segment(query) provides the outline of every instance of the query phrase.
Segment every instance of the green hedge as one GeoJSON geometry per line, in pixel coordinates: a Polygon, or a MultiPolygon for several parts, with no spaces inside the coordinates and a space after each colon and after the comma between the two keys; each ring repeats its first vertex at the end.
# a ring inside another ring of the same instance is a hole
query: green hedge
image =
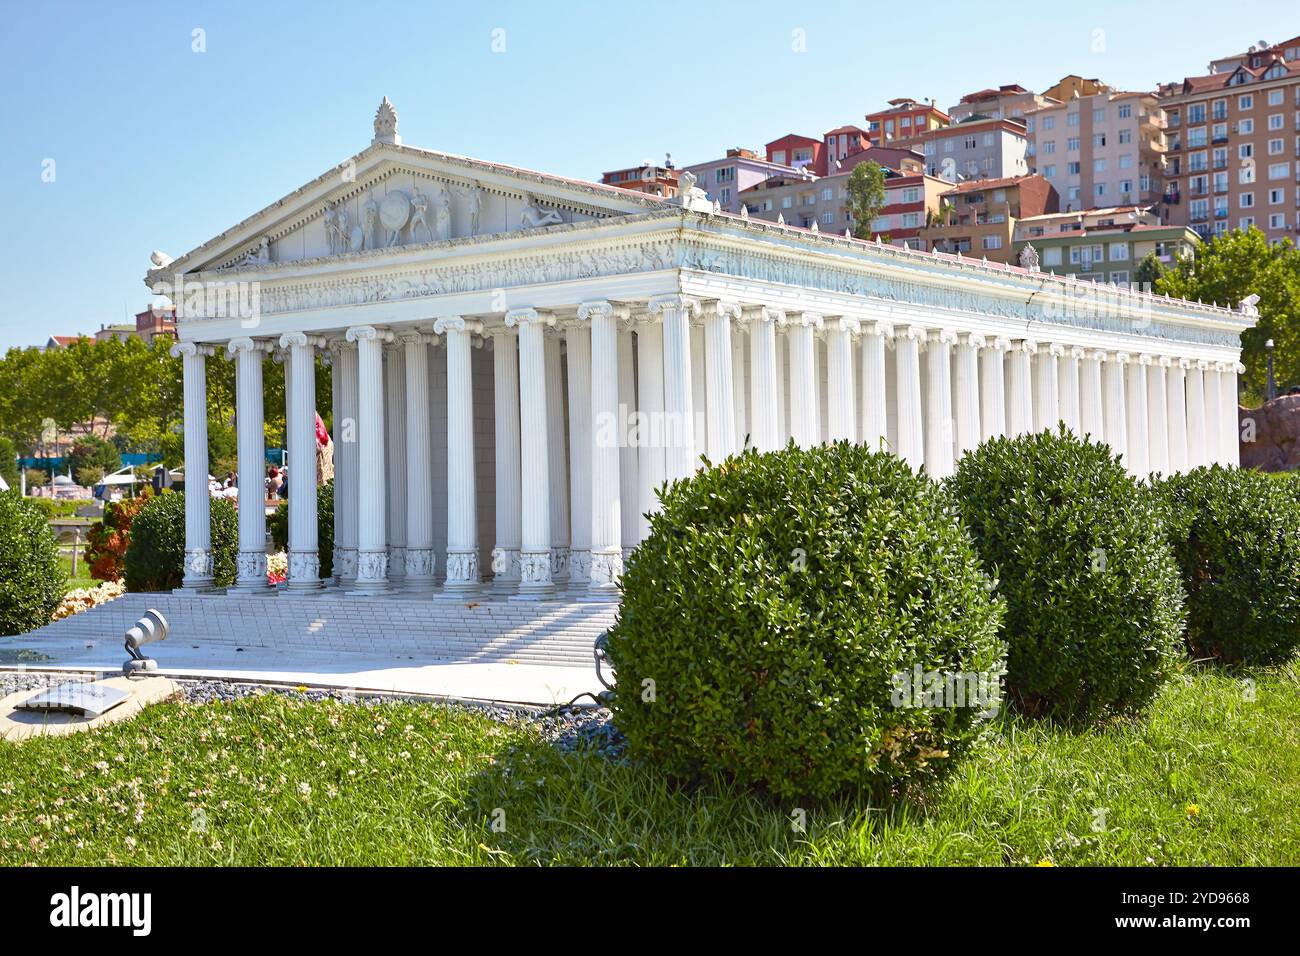
{"type": "MultiPolygon", "coordinates": [[[[165,591],[181,587],[184,574],[185,526],[184,494],[165,492],[150,499],[132,521],[129,542],[123,563],[126,586],[129,591],[165,591]]],[[[227,587],[234,583],[237,567],[238,529],[236,509],[228,499],[213,497],[210,501],[210,517],[214,586],[227,587]]]]}
{"type": "Polygon", "coordinates": [[[1080,439],[1064,431],[990,440],[962,458],[949,482],[986,568],[999,580],[999,592],[1007,601],[1005,632],[1009,647],[1007,685],[1012,702],[1027,714],[1084,721],[1139,710],[1156,694],[1180,659],[1183,600],[1177,569],[1165,538],[1158,507],[1104,445],[1080,439]]]}
{"type": "Polygon", "coordinates": [[[646,540],[634,552],[623,578],[623,602],[607,646],[618,677],[612,699],[614,718],[633,754],[676,776],[721,774],[785,797],[823,797],[850,791],[882,792],[931,780],[947,771],[975,739],[982,724],[977,709],[996,709],[1005,648],[998,637],[1001,610],[946,493],[894,456],[839,442],[805,451],[792,446],[774,453],[747,452],[667,488],[646,540]],[[984,675],[988,696],[960,707],[931,706],[904,691],[903,681],[918,672],[984,675]]]}
{"type": "MultiPolygon", "coordinates": [[[[321,579],[331,578],[333,572],[332,565],[334,545],[334,504],[333,500],[334,482],[332,477],[325,484],[318,486],[317,508],[318,542],[321,579]]],[[[273,546],[277,551],[288,551],[288,517],[289,501],[282,501],[268,520],[268,529],[271,535],[273,546]]]]}
{"type": "Polygon", "coordinates": [[[1288,660],[1300,646],[1300,496],[1300,486],[1294,478],[1281,481],[1263,473],[1214,465],[1165,479],[1156,487],[1167,509],[1169,536],[1187,594],[1187,642],[1194,656],[1258,665],[1288,660]]]}
{"type": "Polygon", "coordinates": [[[75,517],[77,509],[97,504],[94,499],[57,499],[42,497],[30,497],[25,500],[41,511],[48,520],[59,518],[75,517]]]}
{"type": "Polygon", "coordinates": [[[17,634],[49,623],[53,611],[63,597],[67,577],[59,561],[56,537],[45,516],[15,489],[0,493],[0,635],[17,634]]]}

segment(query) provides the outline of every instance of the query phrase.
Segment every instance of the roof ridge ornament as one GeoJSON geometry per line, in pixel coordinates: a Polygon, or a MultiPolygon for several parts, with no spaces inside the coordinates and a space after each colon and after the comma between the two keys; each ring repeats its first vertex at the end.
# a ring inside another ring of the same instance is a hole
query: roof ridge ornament
{"type": "Polygon", "coordinates": [[[388,98],[384,96],[375,113],[374,126],[374,137],[372,144],[385,143],[395,145],[400,145],[402,141],[397,131],[398,127],[398,118],[395,108],[388,98]]]}

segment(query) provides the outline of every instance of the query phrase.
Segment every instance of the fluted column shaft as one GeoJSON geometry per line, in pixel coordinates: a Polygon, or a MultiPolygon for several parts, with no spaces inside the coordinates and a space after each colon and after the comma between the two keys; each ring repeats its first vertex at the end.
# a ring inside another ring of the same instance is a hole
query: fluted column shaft
{"type": "Polygon", "coordinates": [[[732,320],[740,315],[738,304],[720,301],[704,308],[704,323],[707,433],[707,453],[710,460],[716,465],[737,450],[733,369],[732,320]]]}
{"type": "Polygon", "coordinates": [[[983,336],[964,333],[958,336],[953,363],[953,388],[952,405],[955,424],[955,457],[959,459],[981,443],[980,392],[978,351],[985,345],[983,336]]]}
{"type": "Polygon", "coordinates": [[[1058,410],[1060,420],[1064,422],[1067,429],[1077,435],[1082,435],[1080,379],[1080,362],[1084,355],[1084,350],[1076,347],[1065,348],[1058,360],[1058,410]]]}
{"type": "Polygon", "coordinates": [[[621,525],[620,536],[625,558],[640,540],[639,489],[639,471],[638,450],[629,440],[630,419],[636,408],[636,388],[635,357],[632,327],[629,319],[624,316],[619,319],[617,338],[618,368],[618,416],[614,424],[619,448],[619,486],[621,525]]]}
{"type": "Polygon", "coordinates": [[[506,325],[519,328],[519,382],[521,445],[521,470],[526,479],[522,484],[521,579],[518,598],[535,599],[548,596],[552,592],[550,479],[546,374],[547,370],[544,328],[554,320],[531,309],[518,309],[507,312],[506,325]]]}
{"type": "MultiPolygon", "coordinates": [[[[618,344],[617,315],[607,302],[583,304],[578,315],[590,322],[591,377],[588,398],[593,422],[598,426],[593,433],[590,448],[591,470],[590,474],[591,502],[589,533],[591,550],[590,589],[595,595],[615,596],[623,569],[619,471],[619,450],[616,438],[617,430],[609,424],[618,418],[618,344]]],[[[732,408],[730,382],[721,394],[726,409],[732,408]]],[[[725,362],[730,363],[729,343],[725,362]]]]}
{"type": "Polygon", "coordinates": [[[493,590],[499,593],[512,593],[517,590],[520,576],[521,522],[520,421],[519,371],[517,333],[510,327],[499,327],[493,331],[495,446],[495,544],[492,556],[493,590]]]}
{"type": "Polygon", "coordinates": [[[925,463],[925,450],[920,373],[919,348],[926,335],[925,330],[919,327],[911,326],[896,331],[895,341],[896,390],[898,444],[897,455],[919,471],[925,463]]]}
{"type": "Polygon", "coordinates": [[[1031,433],[1034,429],[1031,378],[1031,360],[1037,349],[1036,343],[1021,341],[1013,344],[1008,354],[1006,391],[1007,436],[1014,437],[1031,433]]]}
{"type": "Polygon", "coordinates": [[[692,361],[690,315],[699,308],[697,300],[677,295],[666,295],[650,300],[651,314],[662,314],[662,362],[665,426],[663,430],[665,439],[665,479],[670,482],[690,477],[695,468],[694,406],[692,392],[692,361]]]}
{"type": "Polygon", "coordinates": [[[1128,442],[1126,388],[1126,369],[1130,359],[1126,353],[1119,353],[1102,362],[1102,374],[1104,393],[1104,439],[1116,456],[1121,456],[1128,465],[1128,442]]]}
{"type": "Polygon", "coordinates": [[[746,317],[750,323],[751,361],[750,373],[752,430],[751,440],[757,451],[766,452],[778,449],[781,445],[779,436],[776,326],[785,320],[781,311],[765,308],[746,309],[746,317]]]}
{"type": "Polygon", "coordinates": [[[317,511],[315,404],[315,340],[299,331],[281,336],[281,347],[290,350],[288,444],[290,452],[289,467],[289,544],[287,590],[313,590],[320,586],[319,569],[317,511]]]}
{"type": "Polygon", "coordinates": [[[1039,348],[1034,360],[1033,403],[1033,431],[1055,431],[1060,420],[1058,381],[1058,361],[1065,351],[1059,344],[1049,344],[1039,348]]]}
{"type": "Polygon", "coordinates": [[[753,443],[752,430],[748,409],[748,380],[749,376],[743,316],[738,312],[738,318],[733,324],[731,339],[732,368],[732,387],[735,441],[734,451],[739,452],[753,443]]]}
{"type": "Polygon", "coordinates": [[[185,341],[172,347],[172,354],[182,357],[184,450],[185,458],[185,560],[182,587],[187,590],[203,590],[211,587],[214,579],[211,541],[207,417],[206,358],[212,348],[185,341]]]}
{"type": "Polygon", "coordinates": [[[433,499],[430,410],[429,362],[428,349],[434,340],[425,333],[411,332],[401,336],[405,369],[406,479],[406,544],[403,585],[408,590],[425,593],[432,590],[435,578],[433,499]]]}
{"type": "Polygon", "coordinates": [[[570,510],[569,475],[565,421],[565,400],[562,365],[561,337],[558,329],[548,328],[544,335],[544,345],[547,428],[555,451],[548,456],[549,479],[551,492],[549,500],[550,516],[552,579],[558,583],[567,583],[570,578],[569,564],[570,550],[570,510]]]}
{"type": "Polygon", "coordinates": [[[1102,367],[1106,353],[1099,351],[1088,352],[1080,365],[1079,402],[1079,418],[1081,435],[1089,436],[1093,442],[1105,442],[1105,418],[1102,379],[1102,367]]]}
{"type": "Polygon", "coordinates": [[[1011,342],[1005,338],[993,338],[980,352],[980,419],[982,439],[986,441],[998,437],[1004,437],[1008,434],[1007,425],[1005,366],[1006,354],[1011,342]]]}
{"type": "Polygon", "coordinates": [[[1218,364],[1210,364],[1203,373],[1203,386],[1205,417],[1205,464],[1223,463],[1225,457],[1222,447],[1222,426],[1221,405],[1222,391],[1220,383],[1220,373],[1218,364]]]}
{"type": "Polygon", "coordinates": [[[924,424],[925,454],[925,467],[928,474],[935,479],[943,479],[952,474],[954,466],[954,434],[952,388],[951,347],[957,336],[947,330],[930,332],[926,343],[925,412],[924,424]]]}
{"type": "Polygon", "coordinates": [[[1188,368],[1186,379],[1187,407],[1187,419],[1188,469],[1210,464],[1206,444],[1206,408],[1204,384],[1205,365],[1204,361],[1197,361],[1188,368]]]}
{"type": "Polygon", "coordinates": [[[448,482],[447,559],[444,591],[459,595],[477,590],[480,582],[476,496],[476,478],[474,438],[474,399],[472,375],[472,336],[481,329],[477,322],[459,317],[444,317],[435,322],[435,333],[445,336],[447,351],[447,405],[448,423],[447,452],[448,482]]]}
{"type": "Polygon", "coordinates": [[[334,577],[343,588],[350,588],[357,578],[358,542],[359,451],[357,436],[358,408],[358,352],[356,344],[343,340],[336,340],[331,345],[332,357],[334,420],[334,553],[333,557],[334,577]]]}
{"type": "Polygon", "coordinates": [[[689,384],[691,393],[693,420],[691,433],[693,441],[692,473],[700,467],[708,449],[708,395],[705,360],[705,336],[701,318],[701,310],[697,309],[693,315],[689,330],[690,370],[689,384]]]}
{"type": "Polygon", "coordinates": [[[1165,358],[1156,358],[1149,367],[1147,376],[1148,430],[1149,456],[1148,467],[1150,472],[1165,475],[1169,475],[1169,434],[1168,401],[1166,373],[1169,360],[1165,358]]]}
{"type": "Polygon", "coordinates": [[[855,417],[856,390],[854,380],[853,337],[860,333],[860,325],[857,319],[842,317],[830,320],[827,326],[828,400],[827,419],[827,439],[831,441],[842,440],[852,442],[857,440],[855,417]]]}
{"type": "Polygon", "coordinates": [[[659,510],[658,491],[665,480],[666,427],[663,352],[664,336],[653,315],[647,314],[640,317],[637,328],[638,400],[635,434],[638,450],[638,510],[639,538],[643,541],[649,532],[649,515],[659,510]]]}
{"type": "Polygon", "coordinates": [[[263,469],[265,452],[264,445],[263,359],[264,351],[261,343],[246,337],[231,340],[227,350],[236,357],[237,396],[238,514],[239,544],[238,548],[236,590],[254,592],[267,590],[265,499],[263,469]]]}
{"type": "Polygon", "coordinates": [[[585,318],[563,323],[562,328],[565,337],[567,372],[568,409],[569,517],[570,521],[568,570],[570,588],[585,592],[590,581],[591,549],[593,413],[591,401],[593,377],[591,355],[591,330],[585,318]]]}
{"type": "Polygon", "coordinates": [[[822,317],[817,313],[803,312],[793,319],[787,334],[789,346],[791,386],[790,391],[791,435],[797,445],[804,448],[810,448],[819,443],[819,435],[816,406],[817,384],[815,380],[815,332],[822,327],[822,317]]]}
{"type": "Polygon", "coordinates": [[[1236,363],[1226,363],[1220,374],[1220,386],[1222,391],[1220,405],[1222,435],[1220,441],[1220,452],[1222,463],[1237,468],[1240,462],[1239,407],[1237,383],[1238,367],[1236,363]]]}
{"type": "Polygon", "coordinates": [[[361,595],[387,591],[387,570],[388,562],[386,520],[385,447],[387,441],[384,412],[385,394],[383,360],[384,342],[389,334],[368,326],[348,329],[346,340],[357,344],[357,372],[358,394],[356,427],[358,512],[357,531],[358,562],[355,591],[361,595]]]}
{"type": "Polygon", "coordinates": [[[1128,365],[1126,370],[1127,446],[1127,460],[1131,473],[1140,478],[1146,477],[1150,472],[1150,448],[1147,391],[1147,370],[1150,363],[1150,356],[1142,355],[1128,365]]]}
{"type": "Polygon", "coordinates": [[[1188,448],[1186,382],[1186,375],[1189,364],[1187,359],[1181,359],[1171,365],[1167,374],[1167,408],[1169,423],[1169,472],[1176,474],[1188,471],[1188,448]]]}
{"type": "Polygon", "coordinates": [[[404,584],[405,572],[407,487],[407,446],[405,368],[404,350],[399,343],[392,342],[384,350],[386,441],[388,493],[387,538],[389,554],[388,577],[395,585],[404,584]]]}
{"type": "Polygon", "coordinates": [[[887,440],[887,396],[886,341],[893,333],[892,327],[883,322],[871,321],[864,325],[861,343],[862,377],[861,440],[870,450],[879,451],[887,440]]]}

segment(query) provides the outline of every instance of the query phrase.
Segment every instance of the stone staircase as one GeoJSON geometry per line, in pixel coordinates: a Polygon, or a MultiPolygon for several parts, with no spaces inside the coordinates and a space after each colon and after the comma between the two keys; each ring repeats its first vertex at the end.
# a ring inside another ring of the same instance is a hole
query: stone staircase
{"type": "Polygon", "coordinates": [[[148,608],[157,608],[170,624],[169,643],[197,646],[261,648],[309,656],[347,654],[431,662],[516,662],[549,665],[591,666],[594,641],[613,625],[618,610],[615,603],[581,603],[576,601],[516,602],[499,598],[449,599],[392,595],[365,598],[329,588],[312,594],[273,593],[269,595],[152,593],[130,593],[105,604],[22,635],[21,642],[28,647],[38,647],[42,638],[120,643],[124,633],[148,608]]]}

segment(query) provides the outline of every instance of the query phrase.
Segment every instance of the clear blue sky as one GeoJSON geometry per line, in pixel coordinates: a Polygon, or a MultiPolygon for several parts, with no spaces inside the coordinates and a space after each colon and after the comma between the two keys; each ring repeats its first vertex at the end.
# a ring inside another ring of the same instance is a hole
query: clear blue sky
{"type": "Polygon", "coordinates": [[[1208,59],[1300,33],[1295,2],[1110,2],[1010,5],[995,15],[963,15],[961,4],[702,2],[314,2],[48,2],[8,0],[0,33],[0,207],[9,226],[0,231],[0,348],[42,342],[51,333],[89,332],[145,307],[147,256],[156,247],[177,257],[368,145],[373,111],[383,94],[394,100],[405,142],[585,179],[670,152],[680,165],[716,157],[729,145],[757,146],[791,130],[813,135],[861,117],[893,96],[932,97],[946,107],[973,89],[1014,82],[1040,90],[1070,71],[1134,89],[1203,72],[1208,59]],[[194,29],[205,30],[206,53],[192,52],[194,29]],[[41,182],[46,159],[55,160],[55,182],[41,182]]]}

